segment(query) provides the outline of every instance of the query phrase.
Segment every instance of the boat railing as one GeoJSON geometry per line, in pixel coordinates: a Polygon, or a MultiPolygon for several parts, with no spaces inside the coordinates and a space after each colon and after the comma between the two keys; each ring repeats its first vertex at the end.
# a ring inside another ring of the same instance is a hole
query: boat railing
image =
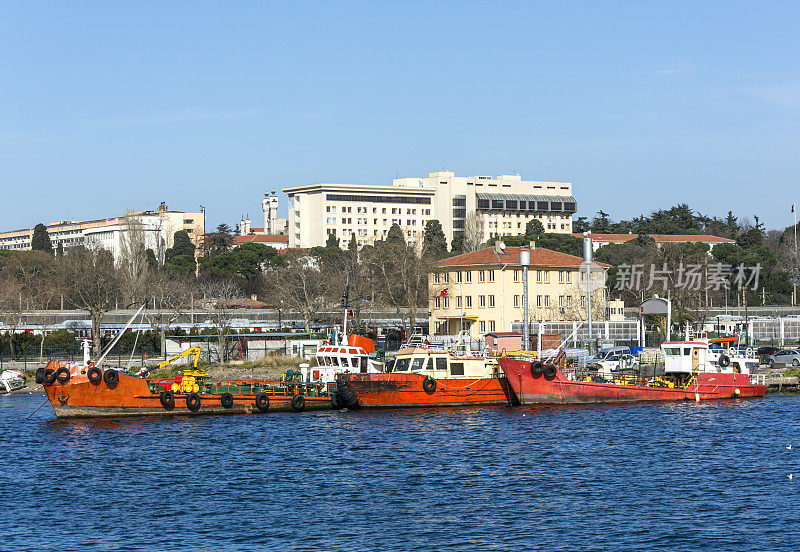
{"type": "Polygon", "coordinates": [[[759,385],[765,385],[767,384],[766,379],[766,374],[761,373],[757,374],[751,373],[750,376],[750,381],[752,384],[759,385]]]}
{"type": "MultiPolygon", "coordinates": [[[[270,381],[236,380],[219,380],[209,381],[197,381],[200,395],[220,395],[224,393],[229,393],[235,396],[254,396],[264,392],[269,396],[280,396],[291,397],[295,395],[312,396],[328,396],[328,384],[320,382],[270,381]]],[[[148,379],[148,386],[151,393],[159,394],[168,380],[148,379]]]]}

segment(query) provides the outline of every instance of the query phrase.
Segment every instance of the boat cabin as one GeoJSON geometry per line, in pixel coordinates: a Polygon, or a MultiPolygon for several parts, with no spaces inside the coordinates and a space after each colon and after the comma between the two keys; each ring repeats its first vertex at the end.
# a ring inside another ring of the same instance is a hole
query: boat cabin
{"type": "Polygon", "coordinates": [[[358,373],[367,373],[369,369],[369,358],[367,353],[363,348],[343,345],[326,345],[318,348],[316,355],[318,366],[325,367],[332,367],[341,368],[339,372],[358,373]]]}
{"type": "Polygon", "coordinates": [[[474,356],[456,356],[445,350],[421,348],[400,349],[389,371],[401,373],[418,373],[422,375],[429,375],[434,378],[485,378],[496,377],[499,372],[499,367],[495,360],[474,356]]]}
{"type": "Polygon", "coordinates": [[[689,374],[701,372],[726,373],[750,373],[750,364],[743,359],[713,352],[706,341],[674,341],[672,342],[664,342],[661,346],[664,356],[665,374],[689,374]]]}

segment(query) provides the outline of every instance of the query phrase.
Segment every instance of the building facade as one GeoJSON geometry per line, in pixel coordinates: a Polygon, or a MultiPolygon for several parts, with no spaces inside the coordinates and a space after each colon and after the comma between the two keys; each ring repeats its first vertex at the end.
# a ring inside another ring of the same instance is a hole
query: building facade
{"type": "MultiPolygon", "coordinates": [[[[175,231],[185,230],[194,244],[198,256],[202,252],[205,227],[205,211],[193,212],[169,211],[165,203],[161,203],[157,210],[131,213],[125,216],[87,221],[61,221],[48,224],[47,229],[53,248],[57,249],[60,244],[65,251],[78,247],[89,249],[101,248],[110,251],[118,261],[133,233],[139,234],[146,248],[153,250],[159,262],[163,262],[164,251],[173,245],[175,231]]],[[[17,250],[30,250],[33,233],[33,228],[0,233],[0,249],[17,250]]]]}
{"type": "Polygon", "coordinates": [[[572,195],[572,184],[563,182],[523,181],[519,175],[458,177],[451,171],[430,172],[426,178],[400,178],[393,180],[392,186],[378,185],[320,184],[283,188],[289,199],[288,219],[289,246],[305,248],[324,245],[330,235],[335,235],[344,248],[353,235],[361,246],[385,238],[392,224],[399,224],[408,242],[421,242],[425,225],[431,218],[440,221],[449,245],[457,234],[472,234],[479,244],[495,236],[524,234],[527,222],[532,219],[540,220],[546,232],[572,233],[572,215],[577,211],[577,201],[572,195]]]}
{"type": "MultiPolygon", "coordinates": [[[[434,334],[454,335],[464,330],[474,339],[481,339],[488,333],[512,331],[512,324],[523,322],[523,277],[519,259],[520,247],[508,247],[501,251],[491,247],[438,261],[429,277],[430,303],[429,327],[434,334]]],[[[582,258],[541,248],[532,248],[528,275],[529,320],[534,321],[573,320],[586,319],[588,314],[586,270],[582,268],[582,258]]],[[[605,310],[604,293],[606,265],[595,263],[592,275],[592,313],[597,320],[602,319],[605,310]]]]}

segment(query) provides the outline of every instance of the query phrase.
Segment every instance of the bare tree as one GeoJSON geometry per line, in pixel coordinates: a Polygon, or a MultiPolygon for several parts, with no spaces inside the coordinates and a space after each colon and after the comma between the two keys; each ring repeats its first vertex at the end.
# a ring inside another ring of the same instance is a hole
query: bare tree
{"type": "Polygon", "coordinates": [[[118,265],[122,272],[125,284],[124,289],[128,299],[142,296],[145,291],[148,268],[146,254],[146,231],[140,215],[135,212],[127,211],[124,218],[122,231],[120,235],[120,253],[118,261],[118,265]]]}
{"type": "Polygon", "coordinates": [[[239,296],[240,291],[238,286],[232,279],[223,279],[204,283],[201,287],[204,296],[204,300],[207,304],[210,310],[213,321],[217,329],[217,333],[220,361],[224,363],[226,359],[226,352],[227,336],[231,331],[230,326],[230,322],[232,314],[233,300],[239,296]]]}
{"type": "Polygon", "coordinates": [[[305,331],[310,331],[310,326],[316,313],[325,306],[325,297],[330,281],[320,269],[315,259],[305,256],[291,259],[286,267],[277,270],[273,283],[283,304],[295,309],[304,319],[305,331]]]}
{"type": "Polygon", "coordinates": [[[90,314],[92,330],[92,338],[95,351],[100,351],[101,347],[100,324],[104,314],[114,306],[120,294],[121,278],[115,266],[112,254],[105,250],[99,249],[95,251],[71,251],[63,257],[60,263],[60,275],[69,301],[79,308],[87,310],[90,314]]]}
{"type": "Polygon", "coordinates": [[[159,271],[149,275],[147,279],[147,299],[152,300],[152,309],[148,310],[146,318],[152,329],[159,334],[161,355],[165,355],[165,337],[168,330],[191,305],[192,295],[194,289],[193,282],[179,275],[174,275],[159,271]]]}
{"type": "Polygon", "coordinates": [[[479,249],[483,242],[484,233],[483,220],[474,212],[470,212],[465,219],[463,248],[464,252],[471,252],[479,249]]]}

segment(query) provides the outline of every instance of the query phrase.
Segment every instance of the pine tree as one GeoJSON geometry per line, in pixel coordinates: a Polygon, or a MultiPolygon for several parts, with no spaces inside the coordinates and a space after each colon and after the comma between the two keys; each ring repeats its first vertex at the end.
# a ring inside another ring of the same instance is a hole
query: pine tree
{"type": "Polygon", "coordinates": [[[41,222],[34,227],[33,235],[31,241],[31,249],[34,250],[44,251],[52,255],[54,252],[47,229],[41,222]]]}
{"type": "Polygon", "coordinates": [[[423,242],[423,256],[434,259],[440,259],[446,256],[448,251],[446,239],[441,224],[438,220],[433,219],[427,222],[425,228],[423,242]]]}
{"type": "Polygon", "coordinates": [[[326,248],[339,248],[340,241],[336,236],[335,234],[329,234],[325,245],[326,248]]]}
{"type": "Polygon", "coordinates": [[[59,241],[58,244],[56,252],[58,258],[62,258],[64,254],[63,242],[59,241]]]}
{"type": "Polygon", "coordinates": [[[390,228],[387,234],[386,242],[398,245],[405,245],[405,239],[402,230],[398,224],[393,224],[390,228]]]}
{"type": "Polygon", "coordinates": [[[531,219],[526,225],[525,237],[531,239],[544,233],[544,228],[541,222],[537,219],[531,219]]]}

